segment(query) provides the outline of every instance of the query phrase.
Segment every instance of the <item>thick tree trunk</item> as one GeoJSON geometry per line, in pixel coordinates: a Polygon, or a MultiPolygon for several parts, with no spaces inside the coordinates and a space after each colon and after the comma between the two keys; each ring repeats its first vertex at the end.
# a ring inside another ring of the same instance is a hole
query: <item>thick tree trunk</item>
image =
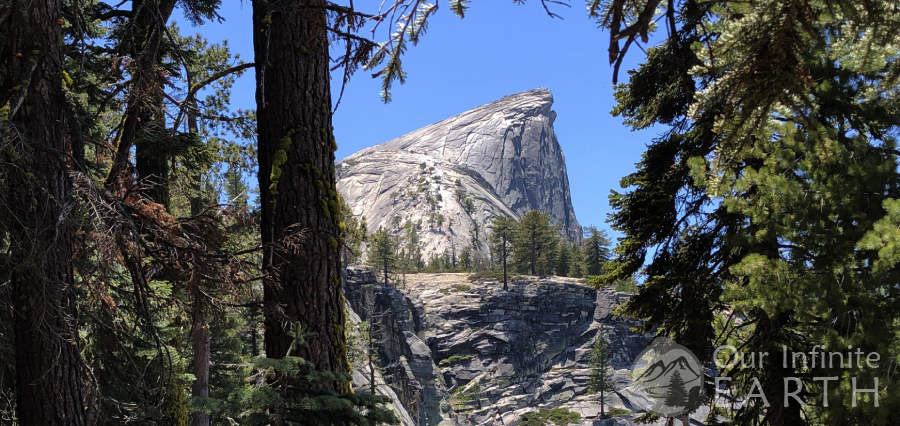
{"type": "Polygon", "coordinates": [[[160,146],[165,129],[162,100],[163,80],[159,70],[159,50],[166,24],[175,6],[176,0],[163,0],[159,1],[135,0],[132,4],[132,21],[131,27],[136,33],[128,53],[134,62],[131,72],[133,81],[130,87],[124,121],[112,167],[105,182],[106,188],[116,193],[120,192],[119,183],[127,172],[130,152],[132,147],[136,148],[135,162],[138,173],[148,186],[144,192],[149,199],[167,206],[169,202],[168,183],[168,159],[166,146],[160,146]]]}
{"type": "Polygon", "coordinates": [[[12,260],[12,303],[14,311],[17,412],[19,425],[80,426],[85,424],[82,383],[76,326],[76,307],[72,258],[74,233],[71,223],[66,217],[72,198],[72,187],[65,155],[70,150],[66,140],[66,102],[62,83],[61,0],[30,1],[14,0],[11,5],[8,33],[8,45],[12,53],[10,72],[18,85],[23,85],[25,95],[20,107],[10,118],[22,134],[12,142],[15,149],[5,149],[6,160],[16,161],[18,168],[10,173],[8,207],[11,217],[9,224],[12,260]]]}
{"type": "Polygon", "coordinates": [[[340,208],[333,165],[335,145],[331,120],[329,59],[324,0],[294,0],[279,3],[253,2],[254,42],[257,82],[259,169],[262,238],[265,243],[279,242],[286,236],[302,232],[298,243],[267,249],[263,260],[271,275],[264,283],[265,323],[265,349],[267,358],[282,358],[293,342],[286,333],[294,321],[298,321],[318,336],[308,340],[308,346],[298,348],[292,353],[313,362],[319,370],[349,372],[343,328],[345,321],[340,270],[339,250],[341,243],[338,227],[340,208]]]}

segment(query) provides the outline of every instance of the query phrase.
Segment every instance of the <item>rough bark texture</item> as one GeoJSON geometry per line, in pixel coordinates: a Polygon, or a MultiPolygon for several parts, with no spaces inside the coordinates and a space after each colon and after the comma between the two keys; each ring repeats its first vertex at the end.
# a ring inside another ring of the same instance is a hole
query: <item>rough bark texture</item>
{"type": "Polygon", "coordinates": [[[160,46],[165,26],[175,6],[176,0],[161,0],[158,4],[154,1],[137,0],[132,2],[132,22],[129,27],[134,33],[134,42],[130,43],[128,53],[134,62],[132,69],[133,81],[129,92],[128,103],[114,161],[105,184],[107,188],[116,193],[122,189],[118,187],[123,176],[127,174],[129,153],[132,147],[136,147],[136,166],[139,176],[144,179],[147,187],[143,194],[154,201],[168,206],[168,158],[161,154],[167,152],[166,148],[159,145],[163,139],[159,136],[164,132],[164,118],[161,113],[162,107],[162,80],[158,67],[160,46]]]}
{"type": "MultiPolygon", "coordinates": [[[[210,353],[211,338],[209,330],[208,307],[205,296],[199,286],[199,279],[193,284],[193,320],[191,333],[193,354],[192,363],[192,371],[195,377],[191,387],[191,395],[197,397],[209,397],[210,353]]],[[[190,200],[191,213],[194,217],[201,213],[203,208],[200,187],[202,178],[199,174],[194,176],[192,188],[198,194],[190,200]]],[[[192,96],[187,99],[192,108],[188,112],[188,120],[189,131],[193,134],[199,134],[199,124],[194,111],[196,107],[196,99],[192,96]]],[[[210,414],[201,412],[192,412],[192,426],[210,426],[210,414]]],[[[193,84],[193,74],[188,71],[188,79],[189,85],[193,84]]]]}
{"type": "Polygon", "coordinates": [[[339,203],[333,167],[336,145],[333,137],[324,0],[278,2],[278,4],[253,2],[254,39],[257,85],[262,238],[265,243],[281,242],[286,236],[301,232],[303,236],[294,243],[264,251],[264,263],[271,275],[264,283],[265,321],[265,349],[267,357],[280,358],[286,354],[293,340],[285,334],[294,321],[298,321],[318,336],[307,340],[309,345],[291,352],[314,363],[319,370],[349,371],[343,327],[345,322],[340,273],[339,203]]]}
{"type": "Polygon", "coordinates": [[[72,259],[74,232],[66,217],[73,190],[65,155],[70,150],[66,140],[66,104],[62,82],[61,17],[60,0],[33,1],[17,0],[12,3],[9,24],[9,49],[16,54],[11,58],[11,74],[19,78],[18,84],[26,86],[26,95],[19,110],[11,119],[21,133],[18,158],[19,169],[10,174],[8,207],[11,214],[10,230],[13,271],[12,276],[17,386],[17,414],[20,425],[79,426],[85,424],[79,355],[75,327],[76,308],[72,259]],[[31,61],[38,61],[29,76],[25,70],[31,68],[31,61]]]}

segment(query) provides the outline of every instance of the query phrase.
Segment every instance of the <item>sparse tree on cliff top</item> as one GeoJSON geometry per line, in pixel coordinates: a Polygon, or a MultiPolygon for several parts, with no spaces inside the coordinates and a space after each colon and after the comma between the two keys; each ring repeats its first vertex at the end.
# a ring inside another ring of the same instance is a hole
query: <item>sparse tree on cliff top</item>
{"type": "Polygon", "coordinates": [[[383,228],[379,228],[376,232],[369,237],[370,245],[368,252],[368,264],[379,269],[383,272],[384,280],[384,285],[389,285],[389,272],[395,268],[397,261],[396,246],[390,233],[383,228]]]}
{"type": "Polygon", "coordinates": [[[600,231],[595,227],[591,226],[585,229],[588,235],[583,241],[584,263],[584,274],[587,276],[597,276],[603,273],[605,263],[610,260],[610,241],[605,231],[600,231]]]}
{"type": "Polygon", "coordinates": [[[503,272],[503,286],[504,290],[508,290],[508,269],[507,265],[509,258],[512,254],[513,246],[513,241],[515,237],[516,221],[512,218],[505,216],[498,216],[492,220],[492,231],[490,239],[491,250],[496,261],[502,264],[503,272]]]}

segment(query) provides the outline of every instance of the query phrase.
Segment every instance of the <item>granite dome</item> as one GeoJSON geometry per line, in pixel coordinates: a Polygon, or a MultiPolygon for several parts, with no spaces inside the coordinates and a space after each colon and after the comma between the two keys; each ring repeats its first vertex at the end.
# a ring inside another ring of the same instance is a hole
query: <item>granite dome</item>
{"type": "Polygon", "coordinates": [[[549,90],[541,88],[507,96],[384,143],[361,150],[337,163],[338,189],[355,214],[366,217],[371,231],[382,227],[394,231],[410,222],[419,224],[420,245],[424,256],[449,250],[457,250],[477,240],[477,248],[486,253],[490,220],[500,214],[518,218],[533,209],[547,213],[571,242],[580,239],[581,231],[573,210],[564,156],[553,128],[556,113],[552,110],[553,98],[549,90]]]}

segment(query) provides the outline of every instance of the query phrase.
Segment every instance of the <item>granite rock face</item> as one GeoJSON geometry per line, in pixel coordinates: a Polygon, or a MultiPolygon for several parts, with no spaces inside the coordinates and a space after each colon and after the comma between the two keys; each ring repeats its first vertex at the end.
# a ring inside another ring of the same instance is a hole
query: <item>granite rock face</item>
{"type": "Polygon", "coordinates": [[[494,216],[505,215],[518,218],[533,209],[548,213],[571,242],[581,238],[581,230],[572,207],[565,159],[553,128],[556,113],[551,109],[553,98],[548,89],[537,89],[508,96],[389,141],[360,151],[336,163],[338,190],[355,214],[366,217],[370,229],[397,230],[407,223],[418,223],[423,256],[470,245],[474,240],[479,249],[485,252],[488,232],[484,228],[494,216]]]}
{"type": "Polygon", "coordinates": [[[562,407],[581,414],[581,425],[631,425],[639,410],[630,400],[647,396],[632,390],[628,367],[653,336],[632,331],[636,323],[614,316],[612,310],[630,296],[607,289],[598,291],[568,278],[554,277],[547,279],[527,277],[510,284],[509,292],[496,282],[467,282],[465,274],[424,274],[408,275],[402,289],[378,284],[372,271],[367,268],[348,268],[345,278],[345,292],[349,305],[378,331],[379,364],[386,383],[395,390],[405,409],[418,426],[452,425],[517,426],[524,414],[543,408],[562,407]],[[620,407],[636,413],[615,420],[599,418],[600,408],[598,395],[587,395],[590,352],[601,328],[609,341],[612,365],[616,372],[615,391],[607,394],[607,407],[620,407]]]}

